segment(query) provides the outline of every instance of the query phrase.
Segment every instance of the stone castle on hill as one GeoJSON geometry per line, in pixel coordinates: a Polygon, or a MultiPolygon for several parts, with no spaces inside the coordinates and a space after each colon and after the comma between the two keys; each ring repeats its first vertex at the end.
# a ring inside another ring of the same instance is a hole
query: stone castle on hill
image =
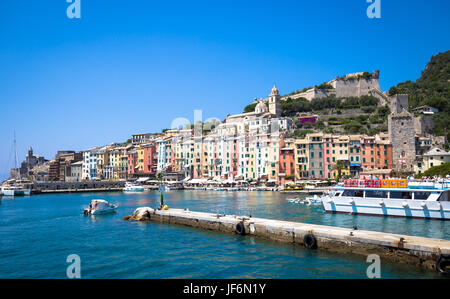
{"type": "MultiPolygon", "coordinates": [[[[293,99],[304,98],[310,101],[317,98],[324,98],[334,96],[338,98],[357,97],[368,95],[377,97],[380,101],[381,106],[389,102],[387,93],[383,93],[380,88],[379,79],[380,72],[376,70],[372,73],[363,72],[348,74],[342,77],[337,77],[334,79],[319,86],[309,88],[301,92],[300,92],[280,97],[281,101],[286,100],[289,98],[293,99]]],[[[254,102],[268,102],[270,98],[264,98],[262,99],[255,99],[254,102]]]]}

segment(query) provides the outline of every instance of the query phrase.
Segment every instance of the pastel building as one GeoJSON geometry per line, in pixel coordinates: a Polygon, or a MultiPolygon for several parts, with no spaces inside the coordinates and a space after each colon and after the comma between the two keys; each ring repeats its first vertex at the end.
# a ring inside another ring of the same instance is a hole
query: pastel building
{"type": "Polygon", "coordinates": [[[82,175],[82,179],[85,180],[91,180],[96,179],[98,178],[97,167],[97,159],[99,148],[93,148],[83,152],[83,158],[82,175]]]}
{"type": "Polygon", "coordinates": [[[362,136],[360,135],[353,135],[349,136],[349,156],[350,176],[353,177],[358,177],[361,171],[361,140],[362,136]]]}
{"type": "Polygon", "coordinates": [[[309,134],[306,136],[307,142],[309,145],[309,170],[308,177],[316,179],[320,179],[324,177],[324,165],[323,138],[323,134],[318,133],[316,134],[309,134]]]}
{"type": "Polygon", "coordinates": [[[307,139],[296,139],[295,142],[295,152],[296,174],[296,178],[300,180],[300,179],[304,179],[309,177],[309,145],[307,139]]]}
{"type": "Polygon", "coordinates": [[[279,160],[279,179],[278,184],[283,185],[288,182],[295,182],[296,177],[295,176],[295,141],[292,139],[286,139],[281,141],[280,155],[279,160]]]}

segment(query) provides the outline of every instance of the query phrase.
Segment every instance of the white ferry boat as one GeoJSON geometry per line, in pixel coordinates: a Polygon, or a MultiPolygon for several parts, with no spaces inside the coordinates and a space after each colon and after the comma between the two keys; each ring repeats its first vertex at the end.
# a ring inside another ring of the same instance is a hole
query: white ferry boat
{"type": "Polygon", "coordinates": [[[123,189],[124,192],[144,192],[145,190],[143,186],[135,184],[128,182],[126,182],[125,187],[123,189]]]}
{"type": "Polygon", "coordinates": [[[31,192],[31,190],[29,189],[27,189],[19,185],[8,185],[3,187],[2,186],[1,193],[5,196],[12,196],[10,197],[19,196],[29,196],[31,192]]]}
{"type": "Polygon", "coordinates": [[[450,203],[449,198],[450,186],[449,182],[434,183],[432,184],[428,183],[412,182],[408,184],[407,180],[346,180],[343,184],[335,186],[332,192],[322,197],[323,206],[326,212],[333,213],[341,213],[371,215],[403,217],[446,220],[450,219],[450,203]]]}

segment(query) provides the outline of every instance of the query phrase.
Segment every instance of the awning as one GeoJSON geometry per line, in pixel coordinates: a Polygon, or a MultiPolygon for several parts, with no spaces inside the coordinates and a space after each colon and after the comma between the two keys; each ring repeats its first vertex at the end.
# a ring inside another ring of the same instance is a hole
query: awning
{"type": "Polygon", "coordinates": [[[145,182],[151,179],[147,177],[143,177],[138,179],[137,178],[137,182],[145,182]]]}
{"type": "Polygon", "coordinates": [[[366,175],[389,175],[391,174],[393,170],[391,169],[368,169],[370,170],[365,170],[360,173],[361,176],[366,175]]]}
{"type": "Polygon", "coordinates": [[[195,184],[203,184],[207,182],[207,179],[193,179],[189,181],[186,183],[195,184]]]}

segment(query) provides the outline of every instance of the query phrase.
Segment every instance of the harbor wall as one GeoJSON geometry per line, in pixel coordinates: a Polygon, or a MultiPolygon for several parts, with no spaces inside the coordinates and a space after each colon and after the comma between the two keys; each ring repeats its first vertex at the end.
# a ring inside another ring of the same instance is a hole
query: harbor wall
{"type": "Polygon", "coordinates": [[[117,191],[121,190],[125,185],[125,181],[109,182],[102,182],[44,182],[31,184],[30,186],[32,194],[47,193],[57,193],[80,192],[84,192],[107,191],[117,191]]]}
{"type": "Polygon", "coordinates": [[[316,248],[343,254],[355,254],[362,255],[377,254],[385,261],[414,265],[428,269],[436,270],[439,258],[450,256],[450,241],[444,240],[360,230],[276,220],[228,215],[222,215],[177,209],[161,210],[155,210],[148,208],[140,208],[132,215],[125,217],[124,220],[156,221],[161,223],[181,225],[200,229],[211,230],[234,234],[236,233],[238,224],[242,223],[246,235],[259,237],[280,242],[296,244],[308,247],[312,236],[316,242],[312,249],[316,248]],[[309,240],[304,238],[308,235],[309,240]]]}

